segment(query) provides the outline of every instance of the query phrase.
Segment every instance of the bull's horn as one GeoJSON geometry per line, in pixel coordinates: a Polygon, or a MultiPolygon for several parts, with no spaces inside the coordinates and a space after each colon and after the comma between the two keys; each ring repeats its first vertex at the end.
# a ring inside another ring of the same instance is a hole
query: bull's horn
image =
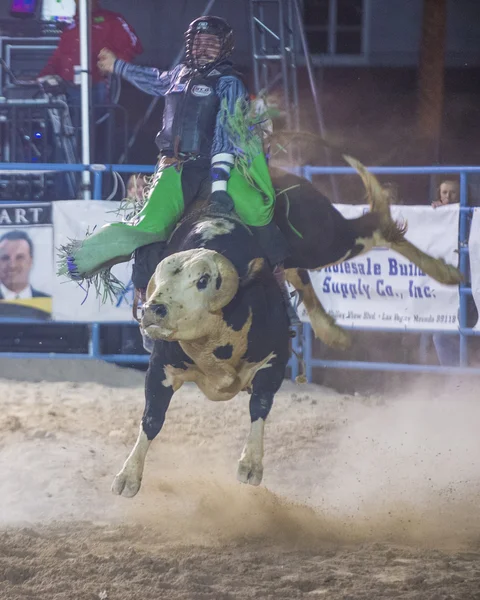
{"type": "Polygon", "coordinates": [[[221,279],[218,291],[212,299],[209,308],[210,312],[214,312],[219,310],[228,304],[234,297],[238,290],[239,284],[239,276],[237,271],[234,266],[229,260],[219,253],[215,253],[213,257],[219,272],[221,279]]]}

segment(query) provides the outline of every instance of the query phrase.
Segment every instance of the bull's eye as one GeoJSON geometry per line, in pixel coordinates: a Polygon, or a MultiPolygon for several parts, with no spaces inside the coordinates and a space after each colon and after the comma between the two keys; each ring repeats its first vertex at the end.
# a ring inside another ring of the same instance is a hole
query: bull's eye
{"type": "Polygon", "coordinates": [[[206,288],[210,279],[210,275],[206,274],[205,274],[198,280],[196,285],[198,290],[202,290],[206,288]]]}
{"type": "Polygon", "coordinates": [[[164,318],[167,314],[167,307],[163,304],[152,304],[151,309],[155,314],[161,318],[164,318]]]}

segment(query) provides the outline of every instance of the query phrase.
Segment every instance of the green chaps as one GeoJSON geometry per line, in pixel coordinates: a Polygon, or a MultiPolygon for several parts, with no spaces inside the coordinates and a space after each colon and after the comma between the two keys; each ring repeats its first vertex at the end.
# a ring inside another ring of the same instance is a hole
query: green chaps
{"type": "MultiPolygon", "coordinates": [[[[120,262],[128,261],[135,250],[144,245],[168,240],[176,225],[184,213],[184,203],[182,189],[182,167],[169,166],[156,172],[149,197],[139,213],[127,221],[106,224],[96,232],[83,240],[74,242],[67,250],[69,265],[75,265],[75,275],[79,278],[88,278],[120,262]]],[[[260,227],[268,224],[273,218],[275,196],[264,154],[258,154],[250,164],[247,173],[242,173],[237,166],[233,168],[227,186],[227,191],[233,199],[235,211],[239,217],[246,225],[260,227]]]]}

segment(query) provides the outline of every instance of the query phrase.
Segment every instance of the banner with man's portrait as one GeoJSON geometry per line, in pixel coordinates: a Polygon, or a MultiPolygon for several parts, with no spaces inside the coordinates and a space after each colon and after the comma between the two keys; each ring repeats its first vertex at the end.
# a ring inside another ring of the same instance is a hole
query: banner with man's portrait
{"type": "Polygon", "coordinates": [[[18,318],[48,320],[52,318],[52,295],[54,275],[54,263],[52,209],[50,203],[14,203],[0,205],[0,318],[18,318]]]}

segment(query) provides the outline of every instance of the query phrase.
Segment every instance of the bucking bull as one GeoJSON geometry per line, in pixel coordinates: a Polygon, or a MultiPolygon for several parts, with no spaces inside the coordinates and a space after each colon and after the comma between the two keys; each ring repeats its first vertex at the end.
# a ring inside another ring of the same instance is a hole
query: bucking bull
{"type": "MultiPolygon", "coordinates": [[[[290,351],[289,326],[280,290],[260,249],[250,231],[232,214],[213,214],[207,211],[188,214],[171,237],[166,252],[149,283],[141,327],[155,342],[146,376],[146,403],[137,442],[111,486],[114,492],[131,498],[140,488],[147,451],[151,442],[161,430],[171,398],[184,382],[194,382],[210,400],[230,400],[242,390],[250,393],[251,428],[238,464],[237,478],[244,483],[259,485],[263,475],[263,439],[265,422],[284,377],[290,351]]],[[[278,194],[275,216],[278,225],[290,244],[291,258],[285,263],[287,279],[300,294],[317,337],[330,346],[344,347],[348,345],[349,337],[324,310],[314,292],[307,272],[350,259],[377,246],[389,247],[415,264],[423,271],[443,284],[458,284],[462,277],[456,268],[426,254],[404,239],[405,227],[396,224],[391,218],[388,201],[377,179],[355,160],[346,156],[347,161],[358,171],[366,188],[371,211],[357,219],[346,220],[308,181],[284,172],[272,172],[272,179],[277,190],[287,190],[278,194]]]]}

